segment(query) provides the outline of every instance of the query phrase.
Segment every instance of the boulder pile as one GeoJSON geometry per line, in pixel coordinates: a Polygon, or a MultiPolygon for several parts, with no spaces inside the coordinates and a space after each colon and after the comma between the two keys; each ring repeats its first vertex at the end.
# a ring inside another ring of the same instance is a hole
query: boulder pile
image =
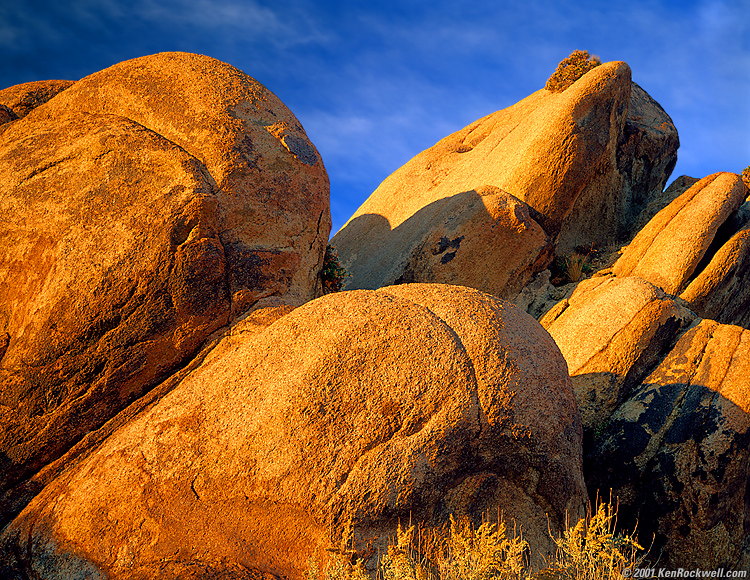
{"type": "Polygon", "coordinates": [[[653,192],[661,192],[675,164],[679,142],[676,129],[663,109],[631,80],[630,67],[619,61],[594,68],[561,94],[543,89],[510,107],[490,115],[449,136],[418,155],[384,181],[331,240],[351,276],[346,289],[371,288],[406,282],[440,282],[466,285],[505,298],[513,298],[538,273],[548,267],[555,254],[629,238],[638,215],[645,208],[653,192]]]}
{"type": "Polygon", "coordinates": [[[441,526],[454,514],[475,524],[496,516],[530,544],[525,562],[538,572],[555,552],[554,538],[576,523],[597,495],[619,502],[619,523],[638,534],[662,567],[750,569],[750,192],[738,174],[679,178],[665,191],[680,140],[670,118],[617,61],[596,66],[562,92],[542,90],[445,138],[388,177],[330,242],[350,274],[344,292],[324,293],[323,274],[330,224],[327,174],[319,154],[292,113],[271,92],[243,72],[203,55],[164,53],[121,63],[78,81],[39,81],[0,91],[0,578],[50,578],[303,580],[314,560],[324,567],[335,555],[364,563],[371,574],[403,523],[441,526]],[[565,277],[551,271],[575,251],[603,254],[605,249],[618,258],[565,277]]]}
{"type": "Polygon", "coordinates": [[[718,173],[697,181],[645,224],[611,269],[579,284],[569,299],[561,301],[540,320],[559,346],[568,363],[584,426],[584,471],[590,494],[612,493],[620,501],[622,522],[638,526],[644,536],[654,539],[652,550],[662,554],[662,562],[675,568],[714,567],[741,569],[750,568],[750,507],[747,502],[750,492],[750,384],[746,241],[750,226],[746,186],[738,174],[718,173]]]}

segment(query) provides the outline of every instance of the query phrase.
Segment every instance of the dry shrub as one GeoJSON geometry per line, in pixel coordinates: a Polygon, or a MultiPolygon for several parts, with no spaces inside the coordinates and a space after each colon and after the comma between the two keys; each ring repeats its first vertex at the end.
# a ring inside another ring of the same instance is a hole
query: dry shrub
{"type": "MultiPolygon", "coordinates": [[[[623,570],[641,566],[645,555],[633,534],[623,534],[616,531],[616,508],[610,503],[597,503],[595,514],[589,509],[588,516],[567,529],[560,538],[553,538],[557,546],[556,555],[547,569],[534,573],[528,567],[528,544],[520,537],[507,537],[505,523],[492,524],[485,522],[475,529],[467,518],[455,519],[452,515],[449,522],[440,527],[428,529],[411,525],[407,529],[399,525],[394,542],[379,560],[375,580],[539,580],[551,578],[558,580],[621,580],[623,570]]],[[[361,560],[351,565],[351,560],[338,554],[333,554],[328,570],[322,575],[315,561],[309,564],[308,580],[369,580],[361,560]]]]}
{"type": "Polygon", "coordinates": [[[590,56],[587,51],[576,50],[568,57],[560,62],[555,72],[549,77],[544,88],[552,92],[561,92],[568,88],[577,80],[590,70],[602,64],[598,56],[590,56]]]}
{"type": "Polygon", "coordinates": [[[575,251],[571,256],[557,256],[550,267],[552,274],[552,283],[556,285],[580,281],[594,271],[588,260],[588,255],[581,254],[575,251]]]}
{"type": "Polygon", "coordinates": [[[562,537],[554,540],[558,548],[554,565],[562,572],[562,577],[568,580],[618,580],[625,577],[622,573],[624,569],[631,569],[639,566],[645,556],[642,552],[644,548],[635,540],[635,531],[631,534],[616,533],[616,523],[617,509],[611,503],[597,502],[595,514],[589,509],[586,518],[580,520],[576,525],[564,532],[562,537]]]}
{"type": "Polygon", "coordinates": [[[586,257],[578,253],[574,253],[569,260],[566,272],[568,279],[572,282],[579,282],[584,277],[585,271],[585,263],[586,257]]]}

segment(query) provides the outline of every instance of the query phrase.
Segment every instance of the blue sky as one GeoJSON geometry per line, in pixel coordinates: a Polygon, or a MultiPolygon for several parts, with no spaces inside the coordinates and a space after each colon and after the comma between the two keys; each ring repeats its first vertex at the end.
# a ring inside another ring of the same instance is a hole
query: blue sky
{"type": "Polygon", "coordinates": [[[681,0],[581,1],[523,0],[511,2],[476,0],[383,1],[261,0],[28,0],[0,3],[0,87],[41,79],[77,79],[121,61],[157,52],[178,50],[205,54],[234,65],[263,83],[294,112],[319,150],[330,176],[333,234],[387,176],[423,149],[486,114],[507,107],[542,87],[558,62],[577,49],[584,49],[606,61],[623,60],[631,66],[634,80],[661,104],[674,121],[682,141],[672,179],[684,173],[699,178],[717,171],[740,171],[750,164],[750,0],[681,0]]]}

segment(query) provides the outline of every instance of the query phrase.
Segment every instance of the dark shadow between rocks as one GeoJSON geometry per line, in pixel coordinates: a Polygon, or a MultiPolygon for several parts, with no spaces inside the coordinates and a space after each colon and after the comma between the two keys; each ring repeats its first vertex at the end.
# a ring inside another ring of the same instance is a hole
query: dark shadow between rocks
{"type": "Polygon", "coordinates": [[[750,447],[750,415],[739,405],[704,385],[678,382],[664,385],[645,383],[603,424],[585,434],[583,470],[591,503],[597,498],[611,501],[619,506],[617,526],[628,533],[636,529],[641,546],[651,547],[648,558],[653,564],[659,559],[661,565],[737,569],[750,559],[750,447]]]}
{"type": "Polygon", "coordinates": [[[377,214],[365,214],[355,218],[334,236],[331,242],[350,275],[345,290],[374,289],[395,284],[419,282],[443,283],[467,286],[507,299],[514,296],[539,272],[548,266],[553,256],[553,243],[540,224],[541,215],[527,204],[495,186],[485,186],[431,202],[394,228],[384,216],[377,214]]]}

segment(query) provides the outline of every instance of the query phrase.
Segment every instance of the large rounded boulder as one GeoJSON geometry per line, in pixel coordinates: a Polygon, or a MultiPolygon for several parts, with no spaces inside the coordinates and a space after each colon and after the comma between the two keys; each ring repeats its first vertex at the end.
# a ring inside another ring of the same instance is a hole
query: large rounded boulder
{"type": "Polygon", "coordinates": [[[4,532],[1,545],[9,574],[36,573],[48,578],[78,577],[141,578],[170,570],[205,569],[210,577],[233,570],[253,570],[294,579],[303,578],[310,559],[346,545],[363,553],[383,552],[400,522],[421,521],[428,525],[442,524],[451,513],[467,515],[478,522],[484,514],[516,522],[536,555],[549,555],[554,547],[547,532],[560,533],[567,519],[581,516],[586,497],[581,468],[581,424],[565,361],[550,337],[536,321],[507,302],[468,288],[440,285],[409,284],[372,291],[363,290],[328,295],[296,308],[260,332],[228,335],[183,382],[151,408],[114,433],[102,445],[47,487],[4,532]]]}
{"type": "Polygon", "coordinates": [[[3,90],[0,97],[20,112],[0,127],[0,494],[62,455],[69,447],[189,361],[209,335],[234,319],[264,297],[283,296],[297,304],[313,298],[320,292],[319,274],[330,227],[327,175],[319,156],[290,111],[267,89],[234,67],[201,55],[165,53],[124,62],[74,83],[50,83],[3,90]]]}

